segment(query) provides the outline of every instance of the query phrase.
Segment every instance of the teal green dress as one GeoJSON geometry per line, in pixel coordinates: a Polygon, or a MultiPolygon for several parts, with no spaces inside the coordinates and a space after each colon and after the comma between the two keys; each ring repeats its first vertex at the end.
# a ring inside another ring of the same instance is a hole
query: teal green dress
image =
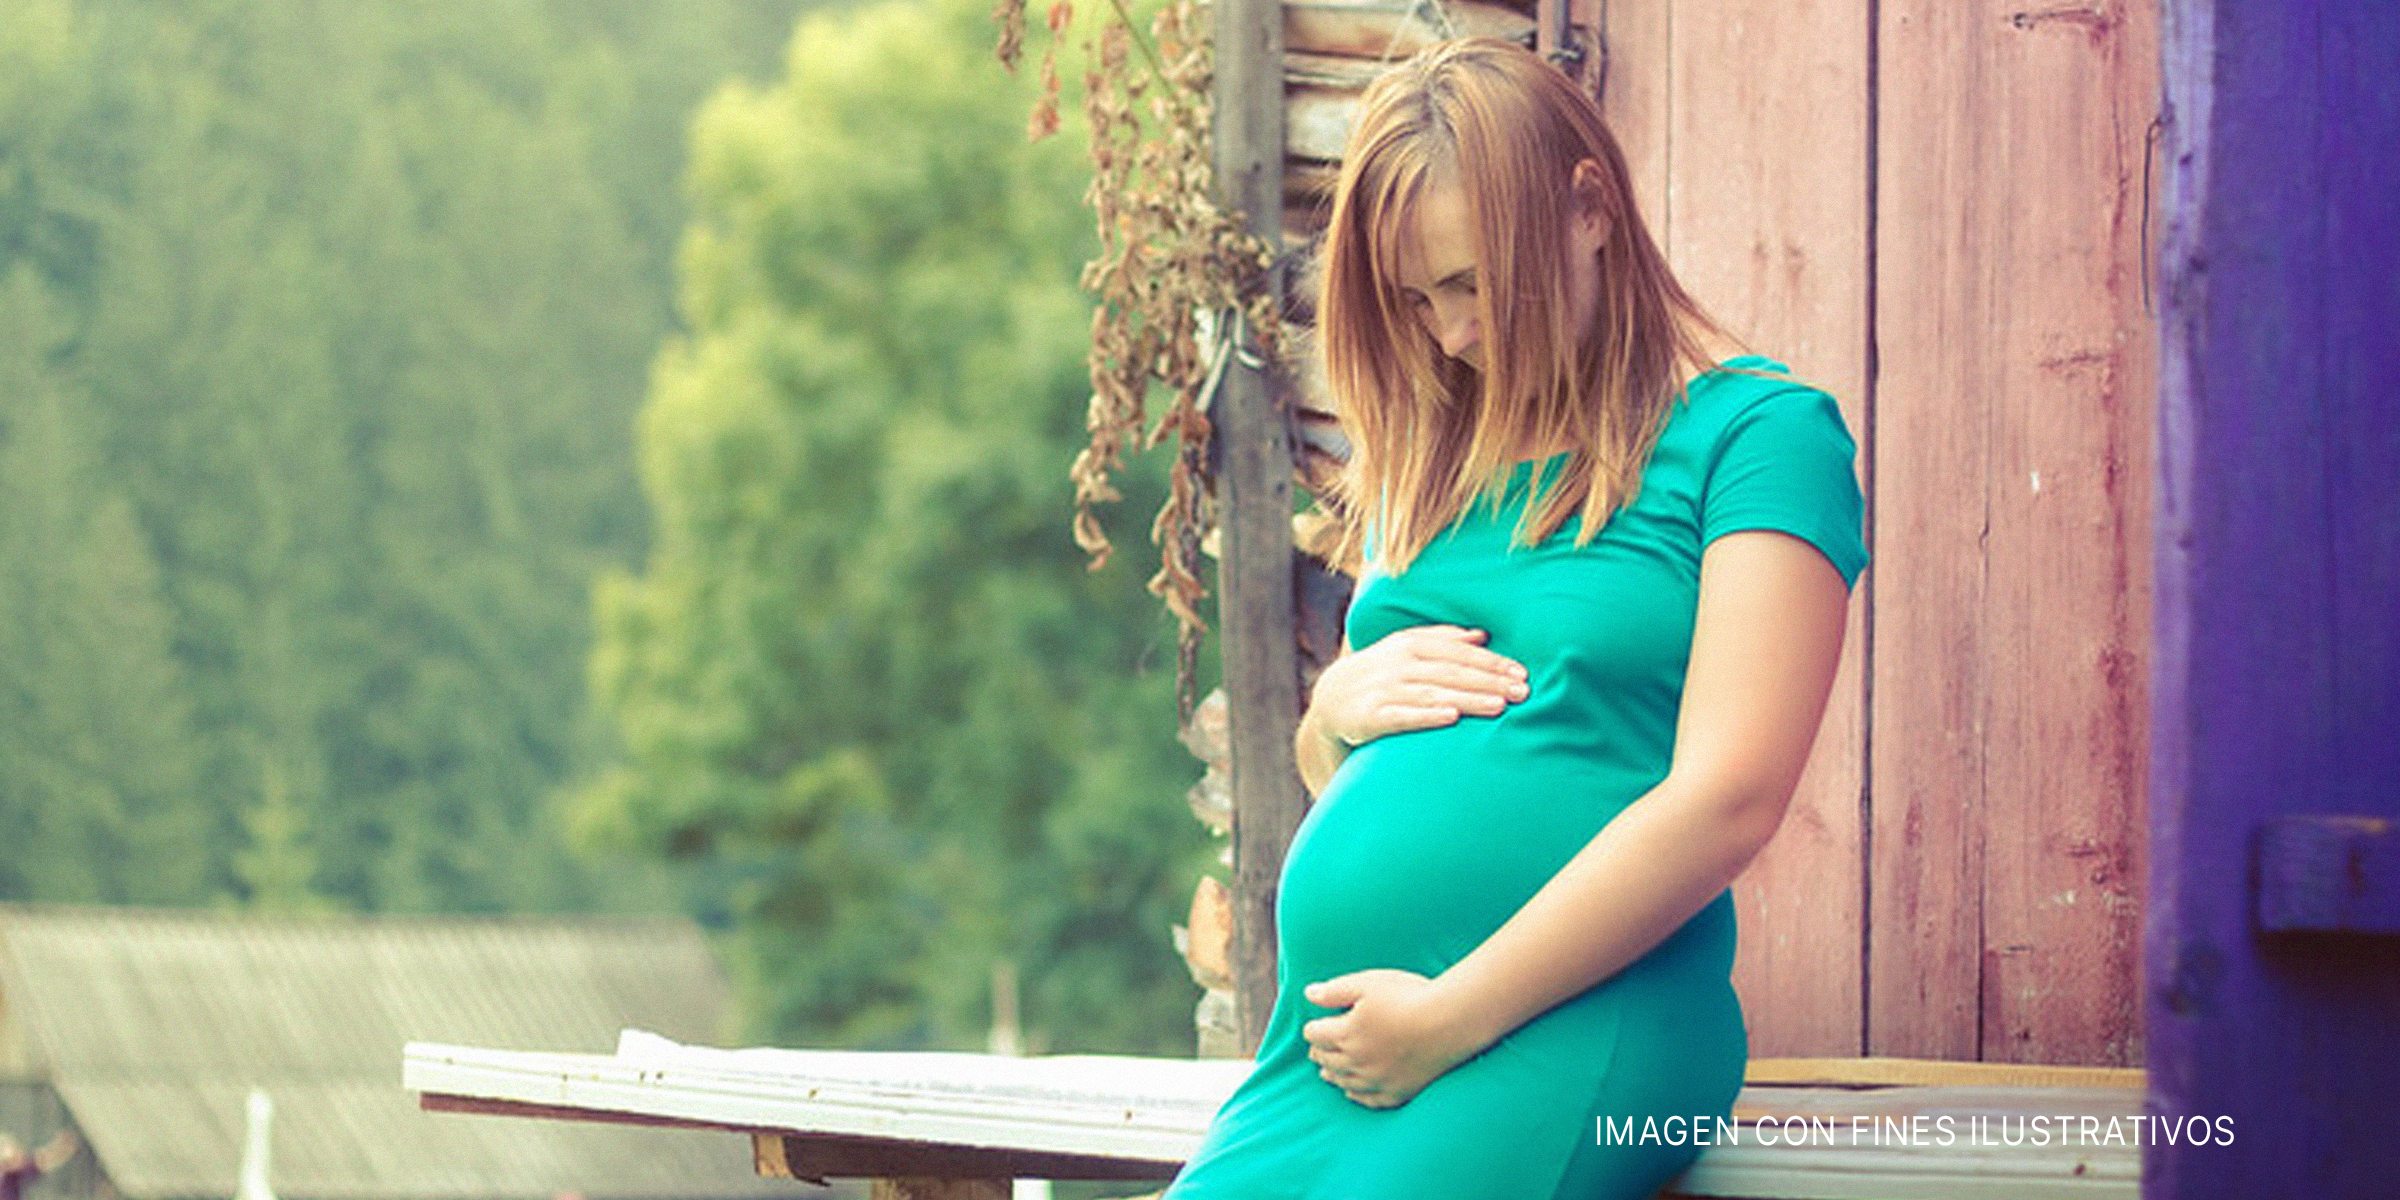
{"type": "Polygon", "coordinates": [[[1252,1074],[1221,1108],[1200,1148],[1167,1192],[1167,1200],[1645,1199],[1688,1165],[1701,1148],[1602,1136],[1602,1123],[1727,1114],[1748,1054],[1742,1012],[1730,982],[1736,931],[1730,893],[1722,894],[1639,961],[1518,1029],[1393,1110],[1361,1107],[1318,1076],[1300,1027],[1330,1011],[1300,996],[1307,983],[1366,968],[1398,968],[1434,976],[1478,946],[1611,819],[1666,776],[1694,623],[1702,549],[1720,534],[1775,529],[1814,544],[1851,584],[1866,564],[1852,440],[1831,398],[1781,376],[1778,364],[1751,357],[1726,364],[1776,376],[1716,371],[1693,382],[1664,425],[1636,496],[1587,546],[1574,546],[1575,519],[1535,548],[1509,543],[1539,464],[1519,464],[1494,503],[1480,503],[1396,577],[1366,565],[1346,621],[1350,645],[1363,647],[1403,627],[1444,623],[1488,630],[1490,648],[1527,666],[1530,695],[1498,716],[1378,738],[1351,752],[1302,823],[1288,852],[1278,896],[1279,992],[1252,1074]]]}

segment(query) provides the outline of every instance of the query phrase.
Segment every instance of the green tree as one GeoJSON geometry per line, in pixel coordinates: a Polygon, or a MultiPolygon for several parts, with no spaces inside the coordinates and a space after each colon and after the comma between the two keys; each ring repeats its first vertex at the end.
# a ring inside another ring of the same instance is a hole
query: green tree
{"type": "Polygon", "coordinates": [[[540,0],[426,6],[397,0],[315,5],[228,0],[13,0],[0,27],[0,532],[0,603],[17,625],[0,664],[10,727],[0,735],[0,825],[42,873],[0,867],[0,897],[466,910],[622,907],[667,895],[621,864],[598,869],[571,854],[549,798],[597,746],[582,693],[592,575],[638,558],[643,539],[630,433],[652,354],[669,327],[683,127],[692,105],[725,74],[765,70],[797,0],[690,0],[676,5],[540,0]],[[127,848],[147,836],[171,841],[176,862],[152,869],[127,848]]]}
{"type": "Polygon", "coordinates": [[[53,895],[121,902],[164,902],[200,892],[206,863],[189,852],[207,834],[206,819],[186,802],[202,763],[157,567],[126,498],[106,485],[77,417],[72,385],[47,365],[64,333],[57,301],[23,263],[0,276],[0,837],[12,850],[0,859],[0,894],[53,895]]]}
{"type": "Polygon", "coordinates": [[[106,121],[107,94],[95,84],[99,59],[93,32],[67,0],[26,0],[0,34],[0,837],[11,849],[0,863],[0,895],[162,903],[207,894],[207,860],[190,852],[212,833],[208,813],[189,804],[208,757],[194,726],[186,672],[176,652],[174,611],[137,507],[100,449],[108,430],[73,362],[96,283],[101,226],[114,215],[109,155],[81,133],[106,121]]]}
{"type": "Polygon", "coordinates": [[[1067,535],[1067,465],[1081,439],[1088,305],[1074,283],[1089,240],[1073,149],[1024,141],[1030,81],[1011,81],[990,59],[986,6],[967,0],[874,6],[806,21],[793,39],[781,83],[721,92],[698,119],[692,154],[696,216],[682,253],[685,337],[660,354],[640,426],[640,464],[655,531],[642,573],[609,577],[598,590],[593,692],[619,734],[621,760],[577,797],[594,837],[708,865],[726,877],[742,967],[768,1034],[810,1041],[889,1046],[980,1043],[995,959],[1018,967],[1031,1043],[1056,1048],[1188,1050],[1192,989],[1166,935],[1206,845],[1178,798],[1197,768],[1173,738],[1171,633],[1129,569],[1089,574],[1067,535]]]}

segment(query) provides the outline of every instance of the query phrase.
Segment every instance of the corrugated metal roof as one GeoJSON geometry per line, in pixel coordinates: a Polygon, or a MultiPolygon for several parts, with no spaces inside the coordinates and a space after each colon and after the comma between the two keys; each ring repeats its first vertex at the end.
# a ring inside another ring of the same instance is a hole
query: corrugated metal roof
{"type": "Polygon", "coordinates": [[[275,1100],[272,1180],[285,1200],[550,1197],[566,1191],[594,1198],[733,1196],[794,1192],[750,1174],[747,1140],[737,1135],[420,1112],[399,1081],[402,1045],[412,1040],[543,1050],[608,1052],[628,1026],[704,1042],[725,1039],[730,1003],[723,976],[696,927],[685,922],[635,919],[255,918],[198,912],[0,906],[0,1069],[48,1079],[59,1092],[113,1183],[130,1200],[231,1195],[234,1186],[249,1087],[264,1087],[275,1100]]]}

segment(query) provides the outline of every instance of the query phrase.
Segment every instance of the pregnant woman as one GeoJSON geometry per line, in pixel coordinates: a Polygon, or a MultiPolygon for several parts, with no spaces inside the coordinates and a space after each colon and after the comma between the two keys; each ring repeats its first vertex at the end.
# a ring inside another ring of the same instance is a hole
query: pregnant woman
{"type": "Polygon", "coordinates": [[[1718,358],[1723,337],[1677,284],[1635,210],[1624,158],[1587,95],[1532,54],[1508,42],[1439,45],[1381,78],[1364,96],[1334,200],[1319,313],[1328,384],[1355,450],[1343,491],[1360,576],[1341,657],[1323,672],[1298,728],[1299,763],[1316,801],[1288,852],[1278,900],[1279,994],[1252,1075],[1226,1103],[1168,1200],[1647,1198],[1691,1162],[1698,1148],[1639,1137],[1643,1122],[1723,1116],[1740,1086],[1747,1050],[1741,1011],[1729,980],[1736,930],[1728,886],[1776,830],[1814,738],[1839,655],[1849,590],[1865,563],[1853,443],[1832,400],[1761,357],[1718,358]]]}

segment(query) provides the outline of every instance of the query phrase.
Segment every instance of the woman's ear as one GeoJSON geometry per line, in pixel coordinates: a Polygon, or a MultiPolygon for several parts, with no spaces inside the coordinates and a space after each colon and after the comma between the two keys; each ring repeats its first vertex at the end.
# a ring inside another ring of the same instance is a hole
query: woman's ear
{"type": "Polygon", "coordinates": [[[1578,162],[1572,174],[1570,186],[1574,227],[1579,248],[1594,253],[1605,247],[1613,234],[1614,216],[1604,170],[1596,160],[1587,158],[1578,162]]]}

